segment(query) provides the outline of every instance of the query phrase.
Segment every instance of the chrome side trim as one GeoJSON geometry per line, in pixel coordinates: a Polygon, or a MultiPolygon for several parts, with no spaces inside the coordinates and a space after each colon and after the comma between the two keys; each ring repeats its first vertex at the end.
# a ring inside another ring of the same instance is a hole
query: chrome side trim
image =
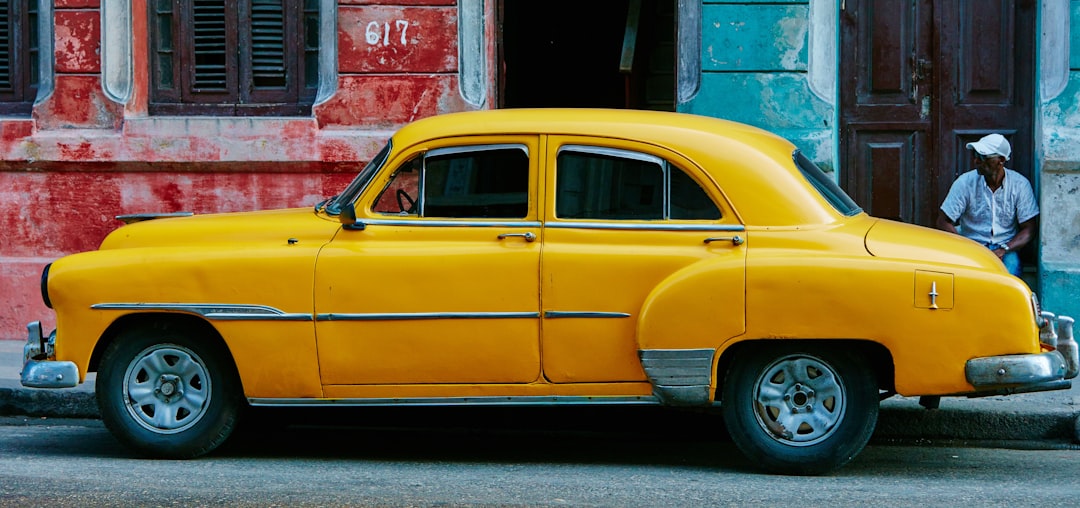
{"type": "Polygon", "coordinates": [[[545,228],[569,229],[628,230],[669,231],[745,231],[745,226],[741,225],[713,224],[682,224],[660,223],[653,224],[641,223],[573,222],[550,222],[545,224],[545,228]]]}
{"type": "Polygon", "coordinates": [[[161,218],[182,217],[194,216],[194,212],[175,212],[171,213],[147,213],[118,215],[114,217],[126,224],[161,218]]]}
{"type": "Polygon", "coordinates": [[[288,313],[269,306],[240,304],[205,304],[183,303],[100,303],[91,305],[91,309],[102,310],[130,310],[147,311],[152,310],[182,312],[199,315],[212,320],[264,320],[287,321],[313,321],[312,315],[304,313],[288,313]]]}
{"type": "Polygon", "coordinates": [[[692,405],[707,405],[710,401],[710,396],[714,351],[713,349],[688,349],[684,350],[638,350],[644,371],[653,385],[653,394],[666,404],[683,406],[692,405]]]}
{"type": "Polygon", "coordinates": [[[614,312],[575,311],[544,311],[544,318],[550,319],[563,318],[626,318],[632,315],[628,313],[614,312]]]}
{"type": "Polygon", "coordinates": [[[315,316],[315,321],[374,321],[397,320],[421,320],[444,319],[517,319],[540,318],[540,312],[432,312],[430,313],[322,313],[315,316]]]}
{"type": "Polygon", "coordinates": [[[429,220],[416,218],[410,219],[375,219],[365,218],[361,221],[368,226],[376,225],[393,226],[440,227],[499,227],[522,228],[538,228],[542,227],[542,223],[537,221],[492,221],[470,220],[429,220]]]}
{"type": "Polygon", "coordinates": [[[293,398],[249,398],[248,402],[254,406],[280,406],[303,407],[336,406],[399,406],[403,405],[420,406],[451,406],[474,405],[499,406],[540,406],[563,405],[594,405],[601,404],[624,405],[659,405],[660,401],[653,396],[483,396],[475,397],[365,398],[335,399],[293,398]]]}

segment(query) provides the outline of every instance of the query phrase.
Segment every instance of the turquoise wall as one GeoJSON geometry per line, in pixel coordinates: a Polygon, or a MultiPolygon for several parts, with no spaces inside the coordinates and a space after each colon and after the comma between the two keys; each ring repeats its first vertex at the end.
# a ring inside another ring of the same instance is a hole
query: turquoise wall
{"type": "Polygon", "coordinates": [[[1065,89],[1042,104],[1041,119],[1041,140],[1043,155],[1040,185],[1041,207],[1040,230],[1040,272],[1039,289],[1044,309],[1080,319],[1080,0],[1072,0],[1070,4],[1069,74],[1065,89]]]}
{"type": "Polygon", "coordinates": [[[680,111],[738,121],[769,130],[789,139],[826,170],[832,170],[834,148],[833,107],[812,93],[807,80],[808,58],[809,1],[769,2],[744,0],[740,1],[706,1],[702,6],[701,68],[702,74],[699,92],[693,99],[679,107],[680,111]]]}

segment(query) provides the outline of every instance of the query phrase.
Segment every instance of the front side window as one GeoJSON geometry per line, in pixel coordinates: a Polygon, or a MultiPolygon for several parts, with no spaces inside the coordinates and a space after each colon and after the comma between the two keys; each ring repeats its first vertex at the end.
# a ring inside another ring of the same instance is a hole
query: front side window
{"type": "Polygon", "coordinates": [[[38,0],[0,0],[0,114],[17,115],[26,115],[30,112],[37,93],[39,77],[38,14],[38,0]]]}
{"type": "Polygon", "coordinates": [[[529,182],[529,154],[525,145],[496,145],[492,146],[475,146],[438,149],[416,157],[399,166],[375,202],[372,211],[378,214],[389,215],[443,218],[485,218],[520,219],[528,216],[529,182]]]}
{"type": "Polygon", "coordinates": [[[720,210],[698,183],[687,174],[661,158],[629,151],[594,147],[567,146],[560,149],[557,157],[556,188],[556,216],[566,219],[627,220],[715,220],[721,217],[720,210]]]}
{"type": "Polygon", "coordinates": [[[319,0],[149,0],[152,68],[150,114],[249,116],[262,115],[309,115],[318,89],[319,0]]]}

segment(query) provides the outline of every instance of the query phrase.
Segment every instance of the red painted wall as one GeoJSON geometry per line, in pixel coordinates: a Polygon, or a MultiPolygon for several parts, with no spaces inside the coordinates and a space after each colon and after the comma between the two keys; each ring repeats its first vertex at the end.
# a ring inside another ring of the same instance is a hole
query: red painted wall
{"type": "MultiPolygon", "coordinates": [[[[54,90],[36,105],[30,118],[0,118],[0,283],[0,339],[23,339],[27,322],[40,319],[50,328],[56,320],[39,298],[39,276],[45,264],[66,254],[95,249],[104,236],[122,224],[113,217],[121,214],[186,211],[212,213],[313,205],[323,198],[338,193],[398,127],[417,118],[473,108],[462,99],[458,86],[458,8],[454,0],[340,0],[337,10],[338,80],[336,93],[304,118],[151,117],[146,114],[148,93],[147,0],[132,0],[134,91],[126,105],[113,101],[103,92],[101,54],[102,23],[99,0],[56,0],[54,7],[54,90]]],[[[485,12],[489,66],[493,53],[493,5],[485,12]]]]}

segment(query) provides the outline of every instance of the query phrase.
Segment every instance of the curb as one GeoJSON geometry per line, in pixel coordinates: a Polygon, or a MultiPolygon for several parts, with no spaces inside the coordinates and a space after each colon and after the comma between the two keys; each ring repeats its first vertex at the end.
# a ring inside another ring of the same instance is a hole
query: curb
{"type": "Polygon", "coordinates": [[[0,416],[23,416],[61,418],[100,418],[94,392],[82,390],[59,391],[0,387],[0,416]]]}
{"type": "Polygon", "coordinates": [[[959,408],[945,410],[902,407],[887,407],[882,405],[874,439],[915,440],[943,439],[969,441],[1055,441],[1080,444],[1080,412],[1055,411],[1051,412],[988,412],[959,408]]]}

